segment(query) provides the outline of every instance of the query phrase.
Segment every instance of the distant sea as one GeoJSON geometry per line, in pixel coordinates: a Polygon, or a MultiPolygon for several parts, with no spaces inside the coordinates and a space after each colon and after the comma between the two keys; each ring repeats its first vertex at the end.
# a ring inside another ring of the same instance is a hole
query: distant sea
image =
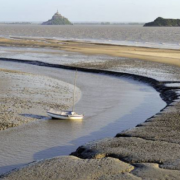
{"type": "Polygon", "coordinates": [[[50,38],[64,40],[70,40],[87,41],[101,43],[136,46],[151,47],[163,48],[178,49],[180,48],[180,27],[144,27],[141,25],[84,25],[62,26],[52,26],[30,25],[6,25],[0,24],[0,37],[31,37],[46,38],[50,38]]]}

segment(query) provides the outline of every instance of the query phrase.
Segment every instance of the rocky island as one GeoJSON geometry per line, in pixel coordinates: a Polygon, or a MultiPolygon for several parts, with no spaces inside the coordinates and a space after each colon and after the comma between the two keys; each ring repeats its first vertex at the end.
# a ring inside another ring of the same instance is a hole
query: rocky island
{"type": "Polygon", "coordinates": [[[170,27],[174,26],[175,27],[180,26],[180,19],[165,19],[161,17],[159,17],[152,22],[147,23],[144,25],[145,27],[150,26],[163,26],[170,27]]]}
{"type": "Polygon", "coordinates": [[[53,16],[52,19],[51,19],[47,21],[42,23],[42,25],[72,25],[72,24],[68,19],[64,17],[60,14],[59,14],[58,10],[53,16]]]}

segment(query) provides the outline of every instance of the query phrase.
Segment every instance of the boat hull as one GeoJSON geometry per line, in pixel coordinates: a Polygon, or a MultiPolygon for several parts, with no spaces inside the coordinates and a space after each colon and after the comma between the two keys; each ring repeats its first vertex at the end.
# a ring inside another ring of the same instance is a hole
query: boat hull
{"type": "Polygon", "coordinates": [[[48,115],[53,118],[63,120],[82,120],[83,119],[83,115],[64,115],[56,114],[48,112],[47,113],[48,115]]]}

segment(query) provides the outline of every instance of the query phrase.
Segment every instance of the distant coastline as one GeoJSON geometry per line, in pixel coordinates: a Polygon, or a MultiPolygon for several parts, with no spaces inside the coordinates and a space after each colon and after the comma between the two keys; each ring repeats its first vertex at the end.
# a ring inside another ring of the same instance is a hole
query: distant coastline
{"type": "MultiPolygon", "coordinates": [[[[77,22],[70,22],[74,25],[94,25],[92,26],[99,25],[103,25],[101,26],[105,25],[109,26],[114,25],[128,25],[133,26],[135,25],[142,26],[146,23],[136,22],[81,22],[75,21],[77,22]]],[[[9,25],[7,24],[18,25],[40,25],[44,22],[34,22],[36,21],[28,22],[19,22],[13,21],[15,22],[0,22],[0,26],[1,24],[5,24],[9,25]]]]}

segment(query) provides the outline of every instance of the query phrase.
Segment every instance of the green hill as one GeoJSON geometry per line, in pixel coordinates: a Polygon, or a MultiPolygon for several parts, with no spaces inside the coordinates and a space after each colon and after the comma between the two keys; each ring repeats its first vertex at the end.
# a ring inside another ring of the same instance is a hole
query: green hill
{"type": "Polygon", "coordinates": [[[42,25],[72,25],[72,24],[68,19],[64,17],[60,14],[59,14],[57,10],[57,13],[54,14],[52,18],[53,19],[51,19],[47,21],[42,23],[42,25]]]}
{"type": "Polygon", "coordinates": [[[180,19],[165,19],[161,17],[159,17],[152,22],[147,23],[144,25],[145,27],[150,26],[163,26],[172,27],[172,26],[176,27],[180,26],[180,19]]]}

